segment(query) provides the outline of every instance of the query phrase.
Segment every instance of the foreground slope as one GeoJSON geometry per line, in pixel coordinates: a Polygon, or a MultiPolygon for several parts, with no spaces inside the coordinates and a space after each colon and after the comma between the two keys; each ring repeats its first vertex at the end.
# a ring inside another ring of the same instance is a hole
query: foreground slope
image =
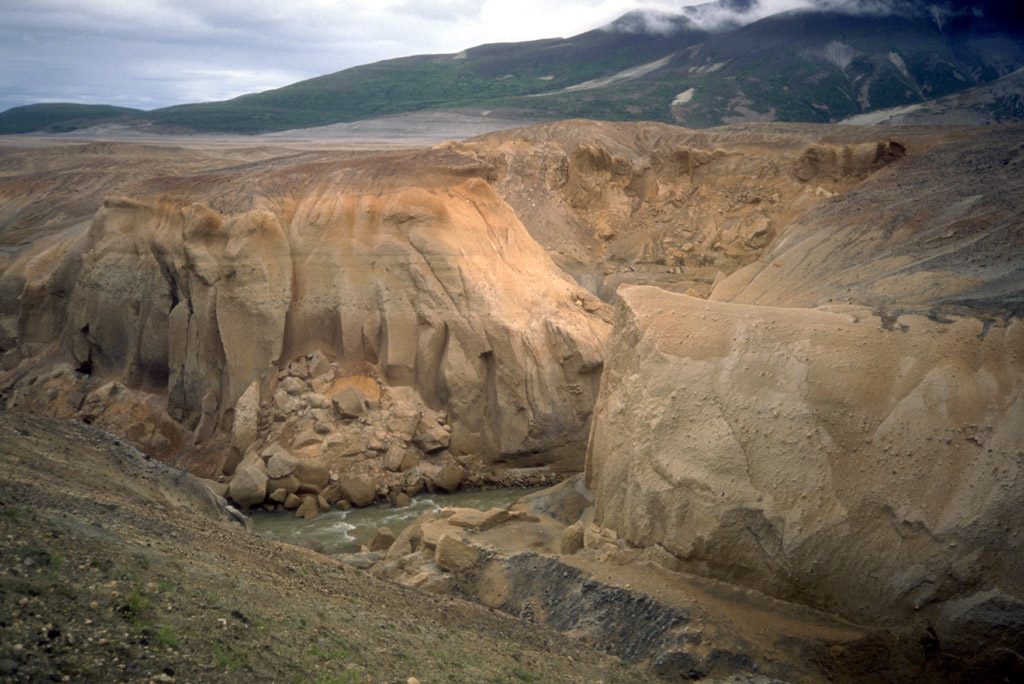
{"type": "Polygon", "coordinates": [[[205,488],[193,478],[150,461],[108,435],[82,425],[1,412],[0,417],[0,530],[4,538],[0,598],[4,621],[0,633],[0,674],[12,681],[206,681],[210,682],[351,681],[478,681],[643,682],[652,680],[606,656],[540,627],[476,606],[378,581],[323,555],[254,536],[221,512],[205,488]]]}

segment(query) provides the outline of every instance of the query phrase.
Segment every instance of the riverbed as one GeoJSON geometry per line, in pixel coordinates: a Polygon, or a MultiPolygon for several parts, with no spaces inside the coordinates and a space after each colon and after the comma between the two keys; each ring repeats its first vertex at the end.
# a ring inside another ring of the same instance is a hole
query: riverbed
{"type": "Polygon", "coordinates": [[[378,527],[385,526],[397,534],[425,512],[446,507],[463,507],[484,510],[509,506],[520,498],[543,487],[481,490],[464,490],[451,494],[424,494],[413,498],[411,505],[402,508],[379,506],[352,509],[347,511],[333,510],[319,515],[311,520],[298,519],[292,511],[254,513],[251,517],[254,530],[263,536],[298,545],[308,540],[315,540],[324,546],[324,553],[331,554],[358,552],[363,544],[368,542],[378,527]]]}

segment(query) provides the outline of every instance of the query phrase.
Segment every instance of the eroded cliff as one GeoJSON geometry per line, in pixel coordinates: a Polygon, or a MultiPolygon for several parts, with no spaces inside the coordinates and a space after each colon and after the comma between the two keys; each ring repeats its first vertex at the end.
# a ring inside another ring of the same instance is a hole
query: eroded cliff
{"type": "MultiPolygon", "coordinates": [[[[166,414],[190,432],[195,443],[233,439],[236,452],[254,447],[268,426],[253,425],[238,444],[236,405],[248,390],[254,406],[270,403],[287,364],[316,352],[325,359],[316,390],[329,393],[296,404],[286,418],[303,411],[320,447],[356,416],[329,410],[337,378],[363,375],[372,400],[379,386],[413,388],[418,402],[451,430],[443,440],[452,455],[535,462],[571,461],[581,458],[608,326],[602,304],[562,274],[485,180],[487,170],[463,155],[441,151],[369,159],[261,165],[239,171],[151,180],[106,200],[87,231],[32,247],[4,272],[5,308],[3,325],[19,354],[36,355],[14,369],[13,384],[22,388],[48,372],[46,364],[65,359],[82,376],[166,397],[166,414]]],[[[51,394],[23,391],[25,408],[70,401],[79,410],[89,399],[65,386],[51,394]]],[[[177,447],[174,437],[151,429],[140,441],[154,452],[177,447]]]]}

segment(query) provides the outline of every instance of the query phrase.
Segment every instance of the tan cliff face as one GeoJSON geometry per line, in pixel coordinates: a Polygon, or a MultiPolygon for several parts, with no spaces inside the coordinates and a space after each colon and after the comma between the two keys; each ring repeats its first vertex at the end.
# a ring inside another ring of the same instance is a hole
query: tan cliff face
{"type": "Polygon", "coordinates": [[[640,547],[661,545],[694,571],[857,618],[906,617],[919,609],[981,588],[998,587],[1016,596],[1023,590],[1024,537],[1020,526],[1010,522],[1024,503],[1020,450],[1024,438],[1024,332],[1019,321],[991,329],[981,340],[982,322],[966,317],[939,323],[920,316],[902,316],[893,329],[866,308],[835,312],[707,302],[650,288],[620,289],[620,301],[589,447],[586,476],[595,494],[597,519],[640,547]]]}
{"type": "Polygon", "coordinates": [[[931,145],[936,135],[900,131],[880,137],[869,129],[827,127],[741,126],[699,131],[652,123],[610,123],[576,120],[537,126],[520,131],[495,133],[450,146],[474,155],[495,169],[495,186],[533,236],[553,257],[556,263],[608,302],[619,283],[654,284],[680,292],[691,289],[704,296],[719,272],[728,273],[755,260],[784,226],[827,198],[846,191],[908,152],[906,144],[917,150],[931,145]]]}
{"type": "Polygon", "coordinates": [[[238,399],[255,383],[261,402],[271,399],[281,369],[293,359],[318,350],[340,367],[366,362],[377,368],[384,384],[413,387],[427,407],[447,412],[453,454],[477,454],[489,459],[569,460],[581,454],[600,369],[607,324],[598,314],[603,306],[561,274],[484,179],[479,165],[454,153],[428,152],[382,159],[299,164],[227,174],[157,179],[133,188],[130,195],[108,198],[87,231],[26,252],[4,272],[4,291],[17,293],[17,307],[8,302],[4,325],[22,346],[60,341],[60,353],[81,371],[135,388],[166,394],[167,413],[193,431],[198,443],[232,429],[238,399]]]}
{"type": "Polygon", "coordinates": [[[621,289],[588,449],[587,476],[595,495],[598,521],[639,546],[661,546],[692,571],[856,618],[933,624],[950,641],[977,628],[987,644],[998,625],[1022,615],[1024,534],[1019,520],[1024,460],[1024,342],[1021,325],[1021,175],[1015,172],[1021,130],[1010,126],[945,144],[886,168],[855,189],[820,205],[780,232],[763,257],[718,283],[709,302],[649,288],[621,289]]]}

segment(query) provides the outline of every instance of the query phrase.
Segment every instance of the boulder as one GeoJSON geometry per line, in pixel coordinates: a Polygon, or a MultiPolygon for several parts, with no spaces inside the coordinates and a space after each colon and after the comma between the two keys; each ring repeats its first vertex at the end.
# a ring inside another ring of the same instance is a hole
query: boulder
{"type": "Polygon", "coordinates": [[[448,447],[450,443],[451,437],[450,431],[446,431],[440,424],[426,425],[426,427],[421,420],[420,429],[415,436],[413,441],[418,447],[426,453],[430,453],[442,450],[448,447]]]}
{"type": "Polygon", "coordinates": [[[316,486],[322,489],[328,485],[329,481],[329,472],[327,464],[323,459],[317,458],[309,458],[295,460],[294,474],[302,483],[316,486]]]}
{"type": "Polygon", "coordinates": [[[318,505],[316,495],[307,495],[301,496],[301,501],[298,506],[295,513],[296,517],[303,518],[307,520],[315,518],[320,512],[318,505]]]}
{"type": "Polygon", "coordinates": [[[311,429],[298,433],[293,440],[292,445],[294,449],[301,449],[305,447],[322,444],[323,436],[311,429]]]}
{"type": "Polygon", "coordinates": [[[405,442],[410,442],[416,433],[420,420],[421,415],[419,411],[411,408],[398,408],[390,413],[386,420],[386,427],[388,432],[398,438],[405,442]]]}
{"type": "Polygon", "coordinates": [[[265,465],[260,457],[257,456],[244,460],[238,467],[228,487],[228,495],[230,499],[243,508],[247,508],[262,503],[266,497],[268,480],[265,465]]]}
{"type": "Polygon", "coordinates": [[[368,545],[371,551],[387,551],[396,540],[396,534],[389,528],[384,526],[378,528],[368,545]]]}
{"type": "Polygon", "coordinates": [[[298,459],[290,454],[282,450],[273,454],[267,461],[267,475],[272,479],[284,478],[294,473],[296,464],[298,459]]]}
{"type": "Polygon", "coordinates": [[[354,386],[350,386],[337,393],[331,398],[331,402],[338,417],[345,419],[352,419],[357,418],[365,414],[368,408],[366,397],[360,389],[354,386]]]}
{"type": "Polygon", "coordinates": [[[560,553],[567,555],[572,555],[583,549],[584,545],[584,526],[582,521],[577,521],[563,530],[560,542],[560,553]]]}
{"type": "Polygon", "coordinates": [[[1024,325],[1018,320],[988,328],[976,318],[907,316],[887,320],[855,306],[833,311],[743,305],[700,300],[652,288],[622,288],[587,460],[587,482],[595,496],[595,520],[638,548],[660,544],[689,570],[860,619],[909,618],[939,599],[956,597],[976,586],[996,586],[1015,593],[1024,590],[1024,525],[1010,523],[1024,507],[1024,354],[1024,325]]]}
{"type": "Polygon", "coordinates": [[[293,493],[298,491],[302,483],[293,475],[280,478],[269,478],[267,485],[268,491],[273,491],[279,488],[284,489],[286,492],[293,493]]]}
{"type": "Polygon", "coordinates": [[[492,508],[487,511],[481,511],[469,508],[456,508],[454,514],[448,517],[449,524],[467,529],[478,531],[485,531],[510,520],[515,516],[507,510],[499,508],[492,508]]]}
{"type": "Polygon", "coordinates": [[[278,488],[273,490],[268,494],[267,499],[276,503],[284,503],[290,493],[290,492],[283,488],[278,488]]]}
{"type": "Polygon", "coordinates": [[[344,429],[342,432],[327,438],[324,450],[324,456],[330,459],[345,458],[362,455],[367,449],[367,439],[360,429],[344,429]]]}
{"type": "Polygon", "coordinates": [[[368,506],[376,500],[376,487],[373,479],[366,475],[343,475],[339,479],[337,484],[344,498],[356,506],[361,507],[368,506]]]}
{"type": "Polygon", "coordinates": [[[448,534],[443,534],[438,541],[435,554],[435,561],[438,567],[445,571],[455,571],[469,568],[476,563],[480,555],[477,550],[454,535],[448,534]]]}
{"type": "Polygon", "coordinates": [[[301,380],[295,377],[288,376],[279,383],[277,388],[278,392],[283,392],[293,397],[300,397],[306,390],[306,384],[301,380]]]}
{"type": "Polygon", "coordinates": [[[422,542],[423,536],[423,526],[437,519],[434,511],[427,511],[421,515],[402,531],[388,550],[386,557],[388,561],[396,560],[417,550],[422,542]]]}
{"type": "Polygon", "coordinates": [[[258,414],[260,399],[260,390],[258,382],[253,382],[242,394],[235,406],[232,430],[232,447],[243,453],[256,439],[258,435],[258,414]]]}
{"type": "Polygon", "coordinates": [[[287,510],[293,510],[298,508],[302,501],[300,497],[293,493],[288,493],[282,505],[287,510]]]}
{"type": "Polygon", "coordinates": [[[313,392],[309,392],[302,395],[302,399],[313,409],[323,410],[331,408],[331,400],[324,396],[313,392]]]}
{"type": "Polygon", "coordinates": [[[449,462],[436,471],[430,478],[431,481],[436,488],[449,493],[456,491],[464,479],[466,474],[464,469],[458,464],[453,462],[449,462]]]}
{"type": "Polygon", "coordinates": [[[405,447],[398,445],[392,445],[385,454],[383,458],[383,465],[389,470],[396,472],[404,472],[412,469],[420,462],[420,454],[415,448],[405,447]]]}

